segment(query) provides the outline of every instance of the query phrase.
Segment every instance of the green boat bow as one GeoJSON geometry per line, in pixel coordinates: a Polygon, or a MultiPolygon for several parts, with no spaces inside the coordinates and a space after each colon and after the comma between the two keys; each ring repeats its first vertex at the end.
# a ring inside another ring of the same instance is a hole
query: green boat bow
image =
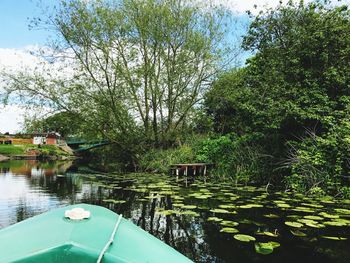
{"type": "Polygon", "coordinates": [[[19,262],[23,263],[36,262],[44,262],[51,263],[55,262],[80,263],[98,262],[99,258],[106,263],[136,263],[140,262],[155,263],[161,262],[174,263],[187,263],[192,261],[158,239],[151,235],[132,223],[113,212],[105,208],[97,206],[84,204],[80,204],[61,208],[39,215],[16,224],[4,229],[0,230],[0,262],[19,262]],[[71,220],[65,216],[66,211],[78,207],[90,212],[87,219],[77,220],[71,220]]]}

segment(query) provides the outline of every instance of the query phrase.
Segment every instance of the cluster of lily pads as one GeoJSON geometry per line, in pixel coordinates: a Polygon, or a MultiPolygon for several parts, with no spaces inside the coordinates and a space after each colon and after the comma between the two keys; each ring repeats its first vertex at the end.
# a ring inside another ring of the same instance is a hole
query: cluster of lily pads
{"type": "MultiPolygon", "coordinates": [[[[263,255],[270,254],[281,245],[278,241],[281,235],[302,238],[308,237],[313,229],[320,229],[321,232],[317,233],[317,238],[338,241],[348,240],[349,235],[350,219],[349,200],[338,201],[330,197],[320,198],[308,198],[302,195],[294,195],[290,193],[278,192],[271,195],[266,193],[265,189],[251,186],[237,186],[230,183],[200,182],[189,184],[164,175],[133,174],[120,176],[106,175],[96,181],[97,185],[108,190],[132,191],[137,195],[136,202],[149,202],[153,200],[159,200],[166,199],[162,207],[159,201],[155,213],[163,217],[172,216],[188,216],[196,219],[201,224],[207,222],[215,225],[221,235],[229,235],[239,242],[254,242],[254,247],[256,252],[263,255]],[[337,231],[335,227],[344,230],[345,236],[341,236],[341,231],[337,231]]],[[[114,199],[110,196],[102,201],[112,205],[122,205],[128,201],[118,198],[114,199]]]]}

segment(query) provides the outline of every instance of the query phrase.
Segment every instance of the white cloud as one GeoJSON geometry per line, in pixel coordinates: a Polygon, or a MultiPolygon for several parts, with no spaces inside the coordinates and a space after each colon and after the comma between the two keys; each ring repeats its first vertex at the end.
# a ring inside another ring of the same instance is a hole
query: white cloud
{"type": "MultiPolygon", "coordinates": [[[[66,65],[69,62],[61,60],[54,63],[47,62],[44,58],[36,55],[43,50],[48,53],[52,52],[49,48],[36,46],[28,46],[22,49],[8,49],[0,48],[0,96],[3,90],[3,85],[7,85],[1,78],[1,73],[4,72],[11,73],[20,72],[24,72],[31,74],[39,72],[48,76],[65,77],[71,76],[73,72],[72,68],[73,64],[66,65]]],[[[25,116],[33,116],[35,111],[26,109],[10,102],[8,106],[3,106],[0,100],[0,133],[8,132],[13,133],[21,131],[25,116]]],[[[48,107],[42,112],[49,112],[48,107]]],[[[41,112],[44,109],[40,109],[41,112]]]]}
{"type": "Polygon", "coordinates": [[[24,119],[25,110],[17,105],[9,105],[4,107],[0,107],[0,133],[10,132],[11,133],[15,133],[20,131],[23,123],[24,119]]]}

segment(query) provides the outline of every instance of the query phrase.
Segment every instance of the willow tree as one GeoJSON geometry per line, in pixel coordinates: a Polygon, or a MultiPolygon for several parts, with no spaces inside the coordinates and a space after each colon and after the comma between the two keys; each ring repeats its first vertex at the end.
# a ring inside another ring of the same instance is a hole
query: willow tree
{"type": "MultiPolygon", "coordinates": [[[[53,16],[50,16],[43,25],[54,29],[58,37],[56,48],[73,56],[69,59],[75,67],[74,77],[51,86],[36,77],[28,79],[20,78],[22,82],[19,86],[18,78],[10,78],[12,82],[9,86],[28,94],[28,87],[32,87],[29,93],[50,101],[59,108],[69,111],[79,112],[83,119],[86,119],[112,140],[119,140],[121,135],[129,134],[136,131],[149,141],[159,144],[170,141],[189,119],[191,112],[201,99],[204,92],[219,70],[222,70],[232,56],[227,56],[229,50],[224,42],[229,14],[223,9],[199,5],[197,1],[169,0],[125,0],[115,1],[101,0],[97,1],[63,0],[53,16]],[[30,85],[23,84],[23,80],[30,82],[30,85]]],[[[34,26],[42,26],[44,19],[34,20],[34,26]]]]}

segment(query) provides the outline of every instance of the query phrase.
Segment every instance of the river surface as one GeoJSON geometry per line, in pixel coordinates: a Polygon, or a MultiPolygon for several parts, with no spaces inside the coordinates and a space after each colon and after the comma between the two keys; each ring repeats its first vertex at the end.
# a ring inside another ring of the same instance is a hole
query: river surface
{"type": "Polygon", "coordinates": [[[138,174],[117,175],[93,172],[85,167],[67,162],[9,161],[0,163],[0,229],[25,219],[61,206],[79,203],[86,203],[100,205],[119,213],[139,226],[184,254],[196,262],[285,262],[350,263],[350,200],[338,200],[330,198],[309,198],[302,195],[293,195],[281,192],[267,193],[264,188],[258,188],[250,186],[236,186],[230,183],[221,183],[199,179],[190,182],[183,178],[179,180],[166,175],[138,174]]]}

